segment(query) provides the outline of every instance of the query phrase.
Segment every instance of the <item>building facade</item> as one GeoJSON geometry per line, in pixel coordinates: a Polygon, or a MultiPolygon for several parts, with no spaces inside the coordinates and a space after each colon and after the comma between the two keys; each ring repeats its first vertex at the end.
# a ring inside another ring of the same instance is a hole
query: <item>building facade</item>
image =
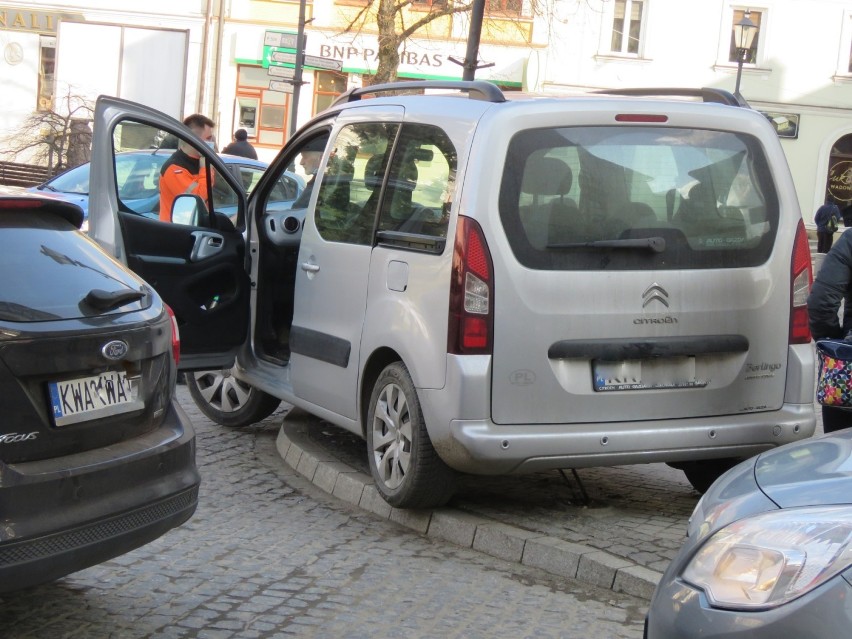
{"type": "MultiPolygon", "coordinates": [[[[852,204],[852,0],[762,0],[757,4],[710,0],[487,0],[479,58],[483,66],[476,75],[511,90],[558,94],[619,87],[716,87],[733,91],[739,74],[741,95],[775,124],[793,173],[803,214],[809,225],[815,208],[829,195],[843,206],[852,204]],[[733,43],[734,25],[747,16],[758,27],[756,38],[743,53],[733,43]]],[[[80,85],[94,78],[84,94],[106,92],[149,104],[180,117],[200,110],[218,122],[217,135],[224,145],[236,128],[245,128],[262,159],[271,160],[295,128],[326,107],[341,92],[369,81],[377,66],[378,38],[374,15],[365,0],[306,0],[304,8],[307,63],[297,105],[292,94],[293,46],[299,25],[300,3],[293,0],[149,0],[144,6],[128,0],[90,0],[75,2],[32,0],[26,5],[0,1],[0,81],[0,140],[31,112],[54,101],[69,78],[80,85]]],[[[432,20],[404,43],[399,70],[400,79],[461,79],[469,23],[468,15],[458,14],[432,20]]],[[[407,25],[442,7],[443,0],[414,0],[400,16],[407,25]]]]}

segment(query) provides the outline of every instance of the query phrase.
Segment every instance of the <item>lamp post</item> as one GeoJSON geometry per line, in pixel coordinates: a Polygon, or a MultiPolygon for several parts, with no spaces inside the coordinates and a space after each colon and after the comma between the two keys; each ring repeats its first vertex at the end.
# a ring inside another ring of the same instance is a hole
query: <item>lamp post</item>
{"type": "Polygon", "coordinates": [[[743,15],[742,19],[733,26],[734,40],[737,52],[737,63],[738,63],[734,95],[741,98],[740,85],[743,65],[759,28],[750,18],[750,11],[747,10],[743,15]]]}

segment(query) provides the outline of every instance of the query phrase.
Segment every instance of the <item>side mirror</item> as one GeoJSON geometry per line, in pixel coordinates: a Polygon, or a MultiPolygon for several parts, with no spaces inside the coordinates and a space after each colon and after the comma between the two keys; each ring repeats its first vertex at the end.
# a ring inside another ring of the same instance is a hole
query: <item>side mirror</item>
{"type": "Polygon", "coordinates": [[[204,201],[200,196],[193,194],[180,194],[174,200],[171,212],[171,221],[176,224],[192,226],[207,226],[207,219],[208,215],[206,205],[204,201]]]}

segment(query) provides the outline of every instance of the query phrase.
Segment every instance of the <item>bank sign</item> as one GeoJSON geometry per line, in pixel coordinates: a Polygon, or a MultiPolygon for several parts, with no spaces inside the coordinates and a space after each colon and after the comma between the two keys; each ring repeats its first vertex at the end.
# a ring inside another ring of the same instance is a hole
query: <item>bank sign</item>
{"type": "MultiPolygon", "coordinates": [[[[379,49],[377,39],[369,34],[345,35],[310,29],[305,35],[305,55],[304,65],[306,69],[339,71],[343,73],[364,74],[374,74],[378,66],[379,49]]],[[[400,53],[398,72],[402,77],[412,77],[446,79],[460,79],[463,72],[461,65],[454,63],[451,58],[461,61],[465,57],[464,43],[459,44],[442,41],[409,39],[400,53]]],[[[524,63],[529,51],[514,47],[483,45],[480,50],[480,58],[495,65],[478,71],[477,78],[521,85],[524,63]]],[[[295,33],[267,30],[261,43],[262,47],[261,62],[263,68],[294,67],[297,38],[295,33]]]]}

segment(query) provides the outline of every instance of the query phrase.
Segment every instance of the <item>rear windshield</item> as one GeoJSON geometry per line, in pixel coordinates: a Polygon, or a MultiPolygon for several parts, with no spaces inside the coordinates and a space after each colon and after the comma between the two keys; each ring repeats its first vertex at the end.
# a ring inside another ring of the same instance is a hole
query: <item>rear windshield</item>
{"type": "Polygon", "coordinates": [[[751,136],[720,131],[637,126],[621,127],[573,127],[528,130],[515,135],[510,144],[501,184],[499,205],[502,223],[515,256],[527,268],[560,270],[732,268],[764,264],[771,252],[779,217],[777,196],[761,145],[751,136]]]}
{"type": "Polygon", "coordinates": [[[94,289],[110,292],[131,289],[149,291],[142,282],[111,259],[82,233],[76,232],[70,224],[53,215],[23,212],[1,211],[0,216],[0,269],[7,281],[0,296],[0,321],[31,322],[88,317],[139,310],[151,303],[151,295],[112,310],[105,311],[94,308],[83,300],[94,289]]]}

